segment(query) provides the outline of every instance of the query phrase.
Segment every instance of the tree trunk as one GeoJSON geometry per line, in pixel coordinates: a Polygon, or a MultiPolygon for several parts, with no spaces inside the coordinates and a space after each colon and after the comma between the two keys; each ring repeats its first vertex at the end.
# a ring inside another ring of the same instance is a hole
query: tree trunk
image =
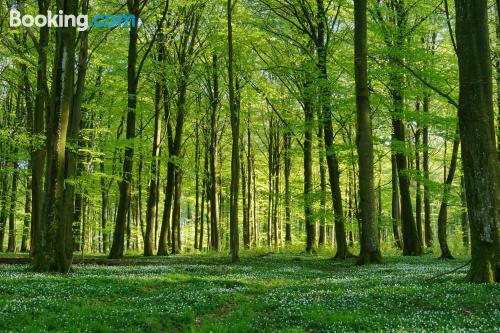
{"type": "MultiPolygon", "coordinates": [[[[325,239],[326,225],[325,227],[327,210],[326,207],[326,174],[325,161],[324,154],[325,156],[324,145],[324,141],[323,137],[324,133],[322,124],[320,122],[318,125],[318,142],[319,160],[320,182],[320,210],[321,208],[320,214],[319,233],[318,246],[325,246],[325,239]]],[[[317,118],[321,118],[320,113],[317,118]]]]}
{"type": "Polygon", "coordinates": [[[466,198],[465,189],[464,177],[462,175],[460,178],[460,186],[461,188],[460,193],[462,209],[461,216],[462,241],[464,247],[468,250],[470,242],[469,230],[469,226],[467,208],[467,202],[466,198]]]}
{"type": "MultiPolygon", "coordinates": [[[[131,196],[131,189],[134,152],[133,141],[136,136],[136,118],[137,96],[137,86],[138,80],[136,71],[138,34],[137,26],[131,26],[129,33],[128,62],[127,71],[128,90],[127,105],[128,109],[127,114],[126,137],[128,141],[128,145],[125,149],[123,164],[123,177],[119,184],[119,201],[116,222],[113,236],[113,240],[109,256],[110,259],[118,259],[123,257],[124,251],[124,241],[126,222],[129,211],[131,196]]],[[[139,18],[140,0],[132,0],[128,1],[128,13],[139,18]]]]}
{"type": "Polygon", "coordinates": [[[311,82],[306,77],[302,99],[303,107],[305,118],[304,142],[303,147],[304,158],[303,162],[304,182],[304,213],[306,232],[306,253],[312,253],[316,251],[316,228],[313,216],[313,197],[312,152],[313,130],[313,126],[314,116],[312,102],[310,97],[312,88],[311,82]]]}
{"type": "Polygon", "coordinates": [[[400,204],[399,189],[399,185],[397,167],[396,159],[395,154],[391,152],[392,176],[392,227],[395,244],[396,248],[402,249],[401,239],[400,238],[398,225],[399,225],[401,217],[400,204]]]}
{"type": "Polygon", "coordinates": [[[459,115],[460,133],[462,146],[462,157],[468,210],[471,233],[471,253],[472,257],[471,266],[468,276],[468,280],[474,282],[500,282],[500,276],[498,228],[498,191],[497,158],[495,134],[493,115],[492,82],[487,11],[487,0],[456,0],[456,29],[459,65],[460,82],[459,115]]]}
{"type": "MultiPolygon", "coordinates": [[[[19,173],[18,169],[19,167],[17,162],[14,162],[13,165],[14,170],[12,178],[11,195],[10,201],[9,218],[8,220],[9,222],[8,243],[7,252],[16,252],[16,230],[15,225],[17,194],[18,181],[19,173]]],[[[18,151],[16,150],[18,149],[14,150],[14,154],[18,151]]]]}
{"type": "Polygon", "coordinates": [[[332,199],[335,218],[335,228],[337,247],[337,252],[334,259],[343,260],[351,256],[348,250],[347,246],[342,203],[342,197],[340,185],[340,178],[339,163],[333,145],[334,132],[332,122],[332,111],[330,86],[328,81],[327,62],[327,48],[325,44],[325,36],[327,27],[325,26],[326,16],[323,0],[317,0],[318,15],[317,50],[317,58],[318,80],[317,84],[319,88],[320,100],[323,111],[323,115],[324,137],[330,186],[332,193],[332,199]]]}
{"type": "Polygon", "coordinates": [[[455,138],[453,144],[452,158],[450,164],[450,166],[446,180],[445,180],[442,199],[438,217],[438,238],[440,246],[442,259],[454,259],[449,249],[447,241],[447,210],[450,192],[456,169],[458,156],[458,152],[460,143],[459,135],[459,131],[458,126],[455,134],[455,138]]]}
{"type": "Polygon", "coordinates": [[[219,102],[218,68],[218,57],[213,54],[212,63],[212,89],[211,100],[210,129],[210,145],[209,152],[210,156],[209,163],[208,197],[210,202],[210,240],[211,250],[218,252],[220,248],[219,221],[219,210],[217,196],[217,172],[216,168],[217,156],[217,125],[219,102]]]}
{"type": "MultiPolygon", "coordinates": [[[[425,240],[425,244],[428,249],[432,248],[433,242],[433,236],[431,224],[431,213],[430,196],[428,182],[429,184],[429,129],[427,123],[423,128],[422,135],[423,133],[423,174],[425,179],[424,188],[424,218],[425,240]]],[[[428,95],[424,95],[423,102],[423,113],[428,115],[429,109],[430,99],[428,95]]]]}
{"type": "MultiPolygon", "coordinates": [[[[420,144],[421,132],[421,128],[419,123],[417,123],[417,127],[415,131],[415,158],[416,180],[416,189],[415,206],[417,234],[421,244],[424,243],[422,223],[422,208],[421,185],[420,179],[421,175],[421,166],[420,153],[421,149],[420,144]]],[[[417,101],[416,106],[416,113],[420,112],[420,103],[421,102],[417,101]]]]}
{"type": "MultiPolygon", "coordinates": [[[[3,252],[3,248],[8,216],[8,180],[8,176],[5,172],[2,176],[1,202],[0,213],[0,252],[3,252]]],[[[0,166],[4,166],[6,162],[5,160],[0,162],[0,166]]]]}
{"type": "Polygon", "coordinates": [[[32,203],[32,193],[31,176],[28,176],[26,180],[26,184],[25,207],[25,215],[23,223],[22,237],[21,244],[21,252],[26,253],[28,250],[29,246],[28,246],[30,226],[31,215],[32,203]]]}
{"type": "MultiPolygon", "coordinates": [[[[144,238],[144,256],[152,256],[154,249],[153,220],[155,216],[158,190],[157,175],[158,161],[160,144],[161,126],[161,88],[160,83],[157,82],[155,86],[155,106],[154,129],[154,133],[152,151],[152,158],[150,170],[150,177],[148,193],[148,198],[146,212],[146,228],[144,238]]],[[[159,59],[160,63],[163,59],[159,59]]]]}
{"type": "Polygon", "coordinates": [[[291,228],[291,201],[290,178],[292,161],[291,156],[291,142],[292,144],[291,135],[289,132],[285,132],[284,137],[284,167],[285,189],[285,243],[291,245],[292,241],[291,228]]]}
{"type": "MultiPolygon", "coordinates": [[[[238,214],[238,202],[239,180],[240,173],[239,168],[239,112],[240,112],[239,108],[236,104],[233,69],[234,62],[233,45],[232,16],[233,5],[231,0],[227,0],[227,21],[228,33],[227,37],[228,41],[228,73],[229,95],[229,104],[231,123],[232,145],[231,168],[230,204],[230,245],[232,262],[239,262],[239,237],[238,214]]],[[[240,90],[237,86],[236,90],[240,90]]],[[[239,96],[239,91],[236,92],[239,96]]]]}
{"type": "MultiPolygon", "coordinates": [[[[408,256],[417,256],[422,254],[422,250],[418,236],[412,207],[409,178],[406,172],[407,168],[407,159],[404,152],[400,151],[395,151],[395,156],[398,174],[400,198],[403,242],[403,255],[408,256]]],[[[401,78],[393,76],[392,81],[393,87],[392,94],[394,105],[394,114],[392,119],[394,134],[394,141],[402,145],[406,143],[405,127],[401,117],[403,109],[403,99],[401,95],[401,78]]]]}
{"type": "MultiPolygon", "coordinates": [[[[43,179],[46,153],[44,145],[32,146],[31,156],[32,172],[32,200],[30,246],[30,256],[33,258],[41,245],[42,236],[40,227],[43,214],[43,179]]],[[[40,136],[44,134],[45,130],[45,124],[48,118],[47,111],[48,107],[47,102],[49,98],[47,72],[47,49],[49,41],[49,26],[40,27],[39,38],[37,73],[36,93],[34,106],[33,125],[33,136],[40,136]]],[[[41,15],[46,15],[49,7],[50,0],[38,0],[38,13],[41,15]]]]}
{"type": "MultiPolygon", "coordinates": [[[[70,270],[72,258],[72,248],[71,225],[64,220],[64,179],[66,138],[73,101],[74,61],[75,35],[75,28],[70,27],[66,28],[59,27],[56,31],[56,53],[54,61],[54,72],[52,96],[50,100],[50,111],[48,116],[47,141],[47,160],[45,184],[45,196],[43,206],[43,216],[40,226],[38,243],[33,268],[37,271],[47,271],[52,270],[66,273],[70,270]]],[[[62,10],[67,14],[75,14],[77,10],[76,0],[65,0],[58,3],[58,10],[62,10]]]]}
{"type": "Polygon", "coordinates": [[[245,150],[243,149],[244,145],[243,134],[240,141],[242,149],[240,150],[241,178],[242,179],[241,186],[242,191],[243,229],[243,244],[245,249],[250,249],[250,237],[249,214],[249,202],[247,202],[248,197],[246,192],[247,190],[247,175],[248,169],[245,165],[245,160],[246,162],[245,155],[246,157],[245,150]]]}
{"type": "Polygon", "coordinates": [[[378,228],[375,219],[375,213],[373,163],[374,163],[371,121],[368,85],[367,62],[367,39],[366,0],[359,0],[355,2],[355,74],[357,117],[357,148],[359,159],[359,188],[360,202],[359,206],[360,210],[361,232],[361,250],[358,263],[362,264],[377,263],[382,261],[379,242],[378,228]]]}

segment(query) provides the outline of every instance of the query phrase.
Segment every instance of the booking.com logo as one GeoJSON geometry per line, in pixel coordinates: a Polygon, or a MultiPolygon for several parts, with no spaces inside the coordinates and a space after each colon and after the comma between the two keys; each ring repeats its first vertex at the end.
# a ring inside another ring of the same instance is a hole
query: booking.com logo
{"type": "Polygon", "coordinates": [[[99,14],[94,16],[90,21],[88,15],[65,15],[61,9],[57,15],[48,10],[47,15],[38,15],[34,16],[30,15],[24,15],[19,11],[13,8],[10,12],[10,27],[15,28],[22,26],[25,27],[32,27],[33,25],[37,27],[74,27],[79,31],[83,31],[87,30],[91,27],[102,28],[127,27],[139,27],[142,23],[141,19],[137,18],[133,14],[103,15],[99,14]]]}

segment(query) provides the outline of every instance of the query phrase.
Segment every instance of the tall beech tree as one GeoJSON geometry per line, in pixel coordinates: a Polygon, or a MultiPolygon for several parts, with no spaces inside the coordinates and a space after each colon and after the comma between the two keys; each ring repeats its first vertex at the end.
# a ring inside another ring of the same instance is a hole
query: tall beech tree
{"type": "Polygon", "coordinates": [[[380,262],[382,258],[379,246],[379,238],[377,225],[375,219],[374,178],[373,164],[374,164],[371,123],[370,114],[370,107],[368,85],[367,62],[367,19],[366,14],[367,8],[367,4],[366,0],[356,0],[354,13],[355,17],[355,71],[356,93],[357,117],[357,147],[359,159],[359,193],[360,201],[359,205],[361,228],[361,251],[359,259],[359,263],[363,264],[380,262]]]}
{"type": "MultiPolygon", "coordinates": [[[[56,44],[55,48],[53,85],[49,105],[47,120],[47,136],[46,145],[47,157],[42,219],[38,231],[37,249],[35,253],[33,268],[37,271],[55,271],[67,273],[70,269],[73,253],[72,226],[64,217],[64,189],[66,136],[73,106],[75,34],[75,27],[58,27],[56,31],[56,44]]],[[[75,15],[77,11],[77,1],[71,0],[60,0],[56,2],[57,10],[62,10],[66,13],[75,15]]]]}
{"type": "Polygon", "coordinates": [[[493,108],[492,69],[490,55],[487,0],[457,0],[455,4],[456,12],[456,28],[458,59],[460,78],[459,117],[462,160],[471,234],[471,252],[472,258],[468,279],[473,282],[500,282],[498,215],[499,197],[499,184],[497,172],[497,158],[493,108]]]}
{"type": "Polygon", "coordinates": [[[236,98],[234,76],[234,60],[233,39],[232,14],[234,7],[231,0],[227,0],[227,26],[228,32],[227,36],[228,44],[228,73],[229,95],[229,104],[232,140],[231,171],[230,202],[230,241],[231,257],[233,262],[239,262],[239,245],[238,206],[239,182],[240,173],[239,168],[239,149],[240,111],[236,102],[236,98]]]}

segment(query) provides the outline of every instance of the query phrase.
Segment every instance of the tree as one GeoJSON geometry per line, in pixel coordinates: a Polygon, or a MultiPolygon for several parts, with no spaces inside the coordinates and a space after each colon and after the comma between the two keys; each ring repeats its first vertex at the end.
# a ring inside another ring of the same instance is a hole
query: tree
{"type": "Polygon", "coordinates": [[[471,267],[468,274],[468,280],[475,282],[500,282],[498,219],[499,193],[499,185],[497,173],[497,162],[495,133],[493,115],[492,84],[492,69],[490,57],[488,19],[487,10],[487,0],[457,0],[455,4],[456,10],[456,28],[458,59],[460,78],[459,117],[462,159],[471,234],[471,267]]]}
{"type": "Polygon", "coordinates": [[[229,103],[232,140],[231,173],[230,202],[230,239],[231,257],[233,262],[239,262],[239,237],[238,214],[238,204],[239,182],[240,171],[239,170],[239,126],[240,128],[239,110],[236,104],[234,81],[234,62],[233,39],[232,16],[232,12],[234,8],[231,0],[227,0],[227,19],[228,33],[227,37],[228,41],[228,73],[229,95],[229,103]]]}
{"type": "MultiPolygon", "coordinates": [[[[64,219],[64,189],[66,137],[73,104],[74,59],[75,39],[75,27],[59,27],[56,31],[56,51],[54,61],[54,72],[52,92],[49,104],[49,111],[47,119],[47,142],[46,147],[47,155],[44,199],[43,204],[43,214],[38,233],[37,246],[33,266],[35,271],[56,271],[66,273],[70,270],[73,252],[72,231],[71,224],[64,219]]],[[[78,4],[73,0],[58,0],[57,8],[69,14],[76,14],[78,4]]]]}
{"type": "Polygon", "coordinates": [[[360,264],[377,263],[381,261],[381,254],[379,246],[379,238],[377,225],[375,219],[374,182],[374,176],[373,166],[374,162],[369,97],[367,67],[367,28],[366,9],[367,5],[366,0],[356,0],[354,5],[355,9],[355,70],[356,92],[357,118],[357,147],[359,159],[359,191],[360,201],[359,205],[361,226],[361,250],[359,260],[360,264]]]}

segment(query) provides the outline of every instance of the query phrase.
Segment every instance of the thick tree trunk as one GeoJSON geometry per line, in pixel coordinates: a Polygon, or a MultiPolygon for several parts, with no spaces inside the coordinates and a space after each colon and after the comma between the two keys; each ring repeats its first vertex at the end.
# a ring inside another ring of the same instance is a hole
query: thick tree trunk
{"type": "MultiPolygon", "coordinates": [[[[56,55],[54,61],[54,75],[52,96],[50,100],[50,110],[48,118],[47,139],[47,160],[45,190],[45,196],[43,206],[43,216],[40,226],[38,243],[33,268],[37,271],[45,271],[52,270],[66,273],[70,270],[72,257],[72,248],[71,225],[65,222],[64,215],[64,178],[66,138],[73,101],[74,61],[75,35],[75,29],[70,27],[66,28],[59,27],[56,32],[56,55]]],[[[70,0],[65,0],[58,3],[58,9],[68,14],[76,13],[77,9],[76,1],[70,0]]]]}
{"type": "Polygon", "coordinates": [[[492,80],[487,13],[488,9],[486,0],[456,0],[456,29],[460,78],[459,119],[462,148],[462,157],[468,210],[470,219],[472,260],[468,280],[474,282],[500,282],[500,272],[498,224],[499,186],[497,171],[497,158],[493,111],[492,88],[492,80]]]}
{"type": "Polygon", "coordinates": [[[359,0],[355,2],[355,74],[357,117],[357,148],[359,159],[359,190],[360,202],[359,206],[360,210],[361,234],[361,250],[358,263],[362,264],[377,263],[381,262],[382,258],[380,251],[378,229],[375,219],[374,179],[373,165],[374,161],[369,96],[368,85],[367,62],[367,39],[366,0],[359,0]]]}
{"type": "MultiPolygon", "coordinates": [[[[32,209],[31,218],[30,249],[30,256],[34,257],[39,247],[39,240],[42,239],[40,226],[42,218],[43,204],[43,181],[46,153],[44,145],[37,145],[32,147],[31,157],[32,171],[32,209]]],[[[34,106],[33,125],[33,136],[40,136],[44,134],[47,117],[46,113],[48,108],[47,102],[49,98],[47,72],[47,49],[49,41],[49,27],[40,27],[39,38],[37,73],[36,93],[34,106]]],[[[41,15],[47,15],[47,11],[49,7],[50,0],[38,0],[38,13],[41,15]]]]}

